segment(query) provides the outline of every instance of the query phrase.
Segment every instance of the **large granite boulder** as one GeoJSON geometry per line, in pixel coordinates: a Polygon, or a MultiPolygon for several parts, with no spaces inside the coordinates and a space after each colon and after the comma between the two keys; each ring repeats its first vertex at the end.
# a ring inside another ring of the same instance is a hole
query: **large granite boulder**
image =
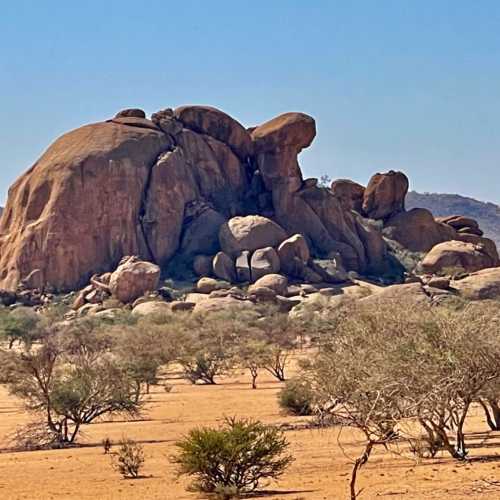
{"type": "Polygon", "coordinates": [[[494,265],[490,256],[484,252],[481,246],[470,243],[455,240],[451,240],[439,244],[432,248],[430,252],[425,256],[421,263],[421,267],[424,272],[435,273],[440,273],[455,269],[460,269],[467,272],[471,272],[490,267],[494,265]]]}
{"type": "Polygon", "coordinates": [[[453,281],[451,285],[462,297],[471,300],[496,299],[500,297],[500,267],[494,267],[480,270],[462,279],[453,281]]]}
{"type": "Polygon", "coordinates": [[[255,281],[268,274],[274,274],[280,272],[280,260],[276,251],[271,247],[264,247],[266,248],[257,249],[252,255],[250,260],[251,278],[255,281]]]}
{"type": "Polygon", "coordinates": [[[427,252],[436,245],[445,241],[451,240],[456,238],[456,231],[451,226],[435,220],[431,212],[426,209],[420,208],[415,208],[407,212],[401,212],[388,219],[384,226],[383,233],[386,237],[399,243],[405,248],[413,252],[427,252]]]}
{"type": "Polygon", "coordinates": [[[369,218],[376,219],[384,219],[400,212],[404,211],[404,202],[409,186],[408,178],[401,172],[390,171],[387,173],[376,173],[370,180],[364,192],[362,209],[369,218]]]}
{"type": "Polygon", "coordinates": [[[258,215],[250,215],[234,217],[221,226],[219,234],[220,245],[223,251],[230,255],[235,256],[244,250],[253,251],[259,248],[268,247],[275,247],[288,237],[283,228],[268,218],[258,215]]]}
{"type": "Polygon", "coordinates": [[[265,187],[271,191],[278,185],[287,182],[291,191],[297,191],[302,185],[302,174],[297,159],[298,153],[311,144],[316,134],[315,122],[313,118],[303,113],[285,113],[253,129],[251,133],[258,167],[263,177],[265,187]]]}
{"type": "Polygon", "coordinates": [[[174,117],[181,122],[187,128],[199,133],[207,135],[223,143],[227,144],[238,157],[243,161],[252,154],[253,145],[249,134],[245,128],[237,121],[225,113],[213,107],[207,106],[202,106],[193,105],[179,107],[174,110],[174,117]]]}
{"type": "Polygon", "coordinates": [[[129,257],[125,257],[117,268],[111,275],[109,284],[109,288],[113,297],[124,303],[129,303],[149,292],[154,291],[158,288],[160,275],[160,268],[156,265],[150,262],[143,261],[134,256],[129,257]]]}
{"type": "Polygon", "coordinates": [[[339,201],[342,207],[346,210],[354,210],[359,213],[362,213],[362,209],[365,187],[353,181],[346,179],[340,179],[333,181],[330,188],[333,194],[339,201]]]}

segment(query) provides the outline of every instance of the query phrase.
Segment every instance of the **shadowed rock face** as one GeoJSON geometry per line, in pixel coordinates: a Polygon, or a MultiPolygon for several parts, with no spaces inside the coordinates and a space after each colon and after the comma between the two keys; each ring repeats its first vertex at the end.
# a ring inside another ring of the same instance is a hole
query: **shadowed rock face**
{"type": "MultiPolygon", "coordinates": [[[[16,181],[9,191],[8,201],[0,221],[0,288],[14,289],[23,281],[36,275],[36,282],[60,291],[82,287],[92,274],[112,271],[124,256],[134,255],[165,268],[172,262],[193,265],[196,270],[222,268],[231,275],[248,274],[252,265],[250,252],[269,247],[268,253],[273,255],[283,241],[293,235],[301,239],[312,259],[334,259],[346,269],[363,273],[384,274],[388,250],[383,237],[383,225],[391,221],[392,237],[413,247],[430,249],[431,244],[419,245],[420,223],[404,213],[404,200],[409,182],[401,171],[375,175],[366,188],[343,181],[330,190],[303,180],[297,157],[301,150],[311,145],[316,133],[314,119],[302,113],[286,113],[249,130],[220,110],[204,106],[184,106],[174,110],[166,109],[153,114],[150,121],[140,109],[124,110],[108,121],[84,126],[57,139],[34,165],[16,181]],[[246,240],[250,228],[256,235],[251,242],[246,240]],[[220,262],[223,249],[228,262],[220,262]],[[249,230],[241,221],[251,222],[249,230]],[[367,222],[366,216],[379,221],[367,222]]],[[[283,270],[289,268],[298,276],[312,276],[302,256],[293,254],[291,263],[281,262],[283,270]]],[[[465,241],[481,237],[474,222],[461,220],[468,226],[455,237],[465,241]]],[[[428,214],[428,226],[439,227],[445,235],[434,240],[444,241],[458,232],[449,225],[438,223],[428,214]]],[[[482,243],[489,255],[498,256],[483,237],[482,243]]],[[[277,264],[268,266],[275,271],[277,264]]]]}

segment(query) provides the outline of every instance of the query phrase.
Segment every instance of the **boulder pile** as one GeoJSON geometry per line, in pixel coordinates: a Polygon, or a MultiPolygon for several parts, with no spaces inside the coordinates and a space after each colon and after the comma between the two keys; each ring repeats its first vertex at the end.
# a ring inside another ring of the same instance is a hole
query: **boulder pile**
{"type": "MultiPolygon", "coordinates": [[[[403,172],[376,173],[365,187],[350,180],[335,180],[330,187],[319,186],[317,179],[303,179],[297,156],[313,142],[317,129],[313,118],[302,113],[286,113],[249,129],[222,111],[208,106],[183,106],[176,109],[164,109],[148,117],[141,109],[122,110],[112,119],[75,129],[55,141],[35,164],[12,185],[0,222],[0,301],[15,303],[22,292],[36,296],[82,289],[74,301],[77,310],[111,301],[130,305],[153,292],[163,301],[160,279],[173,273],[184,279],[201,278],[193,295],[202,293],[223,304],[236,300],[246,305],[271,298],[287,307],[286,300],[294,296],[289,287],[316,286],[314,293],[363,275],[384,284],[413,280],[416,274],[447,275],[453,267],[467,273],[500,265],[496,245],[484,236],[476,221],[459,215],[436,220],[427,209],[404,210],[409,181],[403,172]],[[213,289],[206,278],[219,282],[213,289]]],[[[203,309],[201,300],[186,301],[190,304],[168,306],[178,310],[203,309]]],[[[444,281],[432,289],[443,290],[444,281]]]]}

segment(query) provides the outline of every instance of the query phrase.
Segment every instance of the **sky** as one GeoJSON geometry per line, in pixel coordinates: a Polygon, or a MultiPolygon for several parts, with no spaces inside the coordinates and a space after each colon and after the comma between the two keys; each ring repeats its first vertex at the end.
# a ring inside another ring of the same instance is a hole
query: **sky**
{"type": "Polygon", "coordinates": [[[57,136],[81,125],[110,118],[120,109],[137,106],[149,113],[186,104],[208,104],[222,109],[247,126],[257,125],[285,111],[301,111],[312,115],[317,121],[317,136],[311,147],[301,154],[300,161],[306,177],[350,178],[366,185],[372,173],[391,169],[404,171],[409,177],[411,190],[457,193],[500,204],[500,2],[496,0],[251,0],[175,0],[99,0],[62,1],[56,0],[0,0],[0,117],[0,203],[4,205],[9,185],[32,164],[57,136]]]}

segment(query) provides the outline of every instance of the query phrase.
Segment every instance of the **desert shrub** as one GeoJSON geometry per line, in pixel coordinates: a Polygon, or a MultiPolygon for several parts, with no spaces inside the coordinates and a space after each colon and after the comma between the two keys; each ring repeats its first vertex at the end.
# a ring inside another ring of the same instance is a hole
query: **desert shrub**
{"type": "Polygon", "coordinates": [[[115,467],[125,479],[134,479],[139,477],[140,471],[144,464],[145,460],[144,453],[142,445],[130,439],[123,439],[120,443],[120,445],[116,453],[112,459],[115,467]]]}
{"type": "Polygon", "coordinates": [[[179,474],[195,477],[194,488],[205,493],[216,493],[227,498],[255,490],[267,479],[278,479],[294,459],[287,453],[288,443],[282,433],[276,428],[262,424],[261,422],[231,418],[226,420],[223,426],[219,428],[204,427],[191,430],[185,438],[175,444],[180,453],[171,459],[178,465],[179,474]]]}
{"type": "Polygon", "coordinates": [[[314,392],[311,384],[307,379],[299,378],[292,378],[286,382],[284,387],[281,390],[278,395],[280,407],[287,412],[294,415],[303,416],[312,415],[314,411],[313,408],[314,392]]]}

